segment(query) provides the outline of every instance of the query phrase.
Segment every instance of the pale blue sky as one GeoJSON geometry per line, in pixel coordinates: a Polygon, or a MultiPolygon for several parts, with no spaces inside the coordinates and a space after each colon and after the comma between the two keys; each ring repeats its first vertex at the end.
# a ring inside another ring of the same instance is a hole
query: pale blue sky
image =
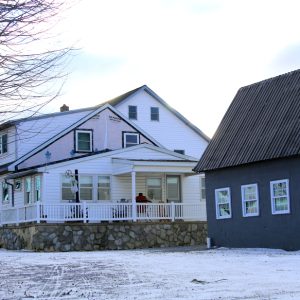
{"type": "Polygon", "coordinates": [[[82,0],[79,4],[69,11],[63,27],[65,40],[76,41],[81,50],[70,65],[71,73],[64,89],[64,95],[49,105],[48,110],[55,111],[65,102],[72,109],[95,105],[142,85],[146,84],[171,105],[211,137],[239,87],[276,75],[300,68],[300,1],[236,0],[125,0],[82,0]]]}

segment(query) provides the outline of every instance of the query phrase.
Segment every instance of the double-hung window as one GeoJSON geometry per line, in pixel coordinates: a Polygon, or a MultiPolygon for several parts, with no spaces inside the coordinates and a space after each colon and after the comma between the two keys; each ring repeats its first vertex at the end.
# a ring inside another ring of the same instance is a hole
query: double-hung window
{"type": "Polygon", "coordinates": [[[93,200],[93,176],[80,175],[79,180],[79,186],[80,196],[80,200],[93,200]]]}
{"type": "Polygon", "coordinates": [[[91,152],[92,150],[92,131],[90,130],[77,130],[75,131],[76,147],[76,151],[81,152],[91,152]]]}
{"type": "Polygon", "coordinates": [[[8,204],[9,202],[9,186],[6,182],[2,182],[2,204],[8,204]]]}
{"type": "Polygon", "coordinates": [[[138,133],[129,133],[124,132],[123,135],[123,147],[125,148],[137,145],[140,143],[140,137],[138,133]]]}
{"type": "Polygon", "coordinates": [[[221,188],[215,190],[215,194],[216,212],[216,218],[219,219],[231,218],[232,213],[231,212],[231,201],[230,188],[221,188]]]}
{"type": "Polygon", "coordinates": [[[35,176],[34,179],[34,201],[36,202],[41,200],[41,176],[35,176]]]}
{"type": "Polygon", "coordinates": [[[147,195],[148,199],[153,200],[162,200],[162,179],[160,178],[147,178],[146,184],[147,186],[147,195]]]}
{"type": "Polygon", "coordinates": [[[97,193],[98,195],[98,200],[110,200],[110,176],[98,176],[98,189],[97,193]]]}
{"type": "Polygon", "coordinates": [[[200,178],[200,197],[201,201],[205,201],[206,199],[206,191],[205,182],[205,178],[206,177],[202,176],[200,178]]]}
{"type": "Polygon", "coordinates": [[[31,177],[26,177],[25,180],[24,188],[24,192],[25,200],[24,198],[25,204],[25,205],[28,204],[32,203],[32,182],[31,177]]]}
{"type": "Polygon", "coordinates": [[[75,199],[75,194],[76,193],[72,192],[72,182],[71,178],[68,177],[64,175],[62,175],[62,184],[61,188],[62,194],[62,200],[74,201],[75,199]]]}
{"type": "Polygon", "coordinates": [[[242,201],[242,212],[244,217],[257,216],[259,215],[259,206],[258,189],[258,185],[256,184],[251,184],[247,185],[242,185],[241,187],[242,201]]]}
{"type": "Polygon", "coordinates": [[[0,155],[3,154],[7,153],[8,149],[8,145],[7,136],[8,138],[7,134],[4,134],[0,135],[0,155]]]}
{"type": "Polygon", "coordinates": [[[271,181],[270,183],[271,203],[272,210],[272,214],[283,214],[290,213],[290,209],[289,188],[289,183],[288,179],[284,179],[284,180],[271,181]]]}
{"type": "Polygon", "coordinates": [[[159,108],[157,107],[152,107],[150,108],[151,112],[151,121],[159,121],[159,108]]]}
{"type": "Polygon", "coordinates": [[[130,119],[137,120],[137,106],[133,106],[129,105],[128,108],[128,118],[130,119]]]}

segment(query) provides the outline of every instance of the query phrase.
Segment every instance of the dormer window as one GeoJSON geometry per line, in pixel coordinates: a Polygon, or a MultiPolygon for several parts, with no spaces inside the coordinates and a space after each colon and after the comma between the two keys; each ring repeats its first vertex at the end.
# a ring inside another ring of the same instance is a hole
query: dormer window
{"type": "Polygon", "coordinates": [[[7,134],[3,134],[1,135],[0,136],[0,155],[3,154],[7,153],[8,149],[7,134]]]}
{"type": "Polygon", "coordinates": [[[128,108],[128,118],[130,119],[137,120],[137,106],[133,106],[129,105],[128,108]]]}
{"type": "Polygon", "coordinates": [[[92,152],[92,130],[76,130],[75,133],[75,143],[76,151],[79,152],[92,152]]]}
{"type": "Polygon", "coordinates": [[[137,145],[140,143],[140,138],[138,133],[134,133],[124,132],[123,135],[123,147],[125,148],[137,145]]]}
{"type": "Polygon", "coordinates": [[[159,121],[159,108],[157,107],[151,107],[151,121],[159,121]]]}

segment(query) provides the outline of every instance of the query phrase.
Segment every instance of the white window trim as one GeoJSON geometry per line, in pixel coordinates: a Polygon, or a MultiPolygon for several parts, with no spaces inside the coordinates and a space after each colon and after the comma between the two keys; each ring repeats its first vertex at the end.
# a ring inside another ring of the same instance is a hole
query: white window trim
{"type": "Polygon", "coordinates": [[[103,203],[105,201],[111,201],[112,199],[112,176],[108,174],[99,174],[101,175],[96,175],[96,181],[95,188],[96,186],[95,190],[96,194],[95,200],[98,202],[100,202],[103,203]],[[98,199],[98,191],[99,187],[98,186],[98,178],[100,177],[108,177],[109,179],[110,186],[109,187],[109,191],[110,199],[98,199]]]}
{"type": "Polygon", "coordinates": [[[205,179],[205,175],[201,174],[199,177],[199,183],[200,197],[200,201],[206,201],[206,197],[202,197],[203,191],[203,189],[206,196],[206,188],[205,179]],[[204,184],[203,186],[203,182],[204,180],[204,184]]]}
{"type": "Polygon", "coordinates": [[[33,190],[34,192],[33,185],[33,178],[30,176],[26,176],[28,177],[24,177],[24,190],[23,195],[24,193],[24,204],[25,206],[29,206],[33,204],[34,203],[33,198],[33,190]],[[30,180],[30,189],[28,202],[26,202],[26,193],[27,195],[26,186],[26,179],[29,178],[30,180]]]}
{"type": "Polygon", "coordinates": [[[290,212],[290,203],[289,186],[289,180],[287,179],[283,179],[281,180],[271,181],[270,183],[270,187],[271,205],[272,213],[273,215],[282,214],[289,214],[290,212]],[[274,200],[275,198],[273,192],[273,185],[277,183],[286,183],[287,194],[287,198],[288,202],[287,203],[288,207],[287,210],[277,211],[275,209],[275,204],[274,200]]]}
{"type": "Polygon", "coordinates": [[[92,152],[92,131],[90,130],[76,130],[75,133],[76,137],[75,144],[76,149],[74,150],[77,152],[92,152]],[[88,150],[82,150],[78,149],[78,133],[88,133],[90,137],[90,149],[88,150]]]}
{"type": "MultiPolygon", "coordinates": [[[[160,187],[158,188],[154,187],[154,189],[159,190],[161,190],[161,197],[162,199],[150,199],[150,198],[149,196],[149,200],[162,201],[163,201],[163,197],[164,197],[163,194],[164,190],[163,192],[163,178],[161,177],[155,176],[157,177],[150,177],[152,176],[146,178],[146,180],[145,185],[146,183],[146,196],[148,199],[148,189],[149,191],[148,179],[159,179],[160,181],[160,187]]],[[[152,189],[153,189],[153,187],[149,188],[152,189]]]]}
{"type": "Polygon", "coordinates": [[[42,177],[41,175],[37,175],[35,176],[34,177],[34,202],[38,202],[42,200],[42,177]],[[37,194],[36,183],[38,177],[40,181],[40,199],[37,199],[37,195],[35,194],[37,194]]]}
{"type": "Polygon", "coordinates": [[[259,201],[258,188],[258,184],[254,183],[256,184],[251,184],[243,185],[241,186],[242,204],[242,211],[243,217],[248,217],[259,216],[259,201]],[[256,191],[256,199],[254,200],[245,200],[244,196],[244,192],[243,189],[249,187],[255,187],[256,191]],[[256,201],[257,203],[257,213],[246,213],[246,202],[253,202],[251,201],[256,201]]]}
{"type": "MultiPolygon", "coordinates": [[[[90,203],[102,203],[105,201],[109,202],[112,201],[112,176],[109,174],[98,174],[84,173],[80,173],[82,174],[78,174],[79,178],[78,190],[79,196],[79,200],[82,201],[90,203]],[[91,176],[92,178],[92,200],[90,200],[80,199],[80,176],[91,176]],[[98,200],[98,194],[97,196],[98,190],[98,177],[101,176],[109,177],[110,181],[110,199],[106,200],[98,200]]],[[[67,200],[63,199],[62,194],[63,196],[62,190],[63,176],[65,176],[65,173],[61,173],[60,176],[60,195],[61,193],[60,201],[63,203],[69,202],[69,200],[67,200]]],[[[75,202],[76,198],[75,200],[76,197],[74,197],[73,201],[75,202]]]]}
{"type": "Polygon", "coordinates": [[[231,199],[231,192],[229,187],[225,187],[227,188],[223,188],[215,189],[215,197],[216,213],[216,218],[219,219],[227,219],[232,217],[231,199]],[[220,217],[219,210],[219,204],[217,200],[217,193],[220,191],[224,191],[225,189],[228,193],[229,199],[229,207],[230,213],[229,215],[221,216],[220,217]]]}
{"type": "Polygon", "coordinates": [[[123,148],[128,148],[130,147],[126,147],[127,142],[126,141],[126,137],[129,135],[136,135],[137,137],[137,144],[131,144],[134,145],[139,145],[140,143],[140,137],[139,133],[131,132],[133,133],[127,132],[123,133],[124,136],[123,137],[123,148]]]}

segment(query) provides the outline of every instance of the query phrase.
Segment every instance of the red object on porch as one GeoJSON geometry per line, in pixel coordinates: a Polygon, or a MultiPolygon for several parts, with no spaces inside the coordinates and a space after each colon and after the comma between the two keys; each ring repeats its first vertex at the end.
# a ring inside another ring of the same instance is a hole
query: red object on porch
{"type": "MultiPolygon", "coordinates": [[[[142,194],[144,193],[139,193],[138,197],[137,195],[136,198],[136,203],[143,203],[152,202],[146,198],[147,197],[142,194]]],[[[141,213],[145,213],[146,211],[146,207],[144,206],[139,206],[141,207],[137,207],[137,210],[138,214],[141,213]]]]}
{"type": "Polygon", "coordinates": [[[142,194],[144,193],[139,193],[138,197],[137,195],[136,198],[136,202],[139,203],[143,203],[152,202],[146,198],[147,197],[142,194]]]}

